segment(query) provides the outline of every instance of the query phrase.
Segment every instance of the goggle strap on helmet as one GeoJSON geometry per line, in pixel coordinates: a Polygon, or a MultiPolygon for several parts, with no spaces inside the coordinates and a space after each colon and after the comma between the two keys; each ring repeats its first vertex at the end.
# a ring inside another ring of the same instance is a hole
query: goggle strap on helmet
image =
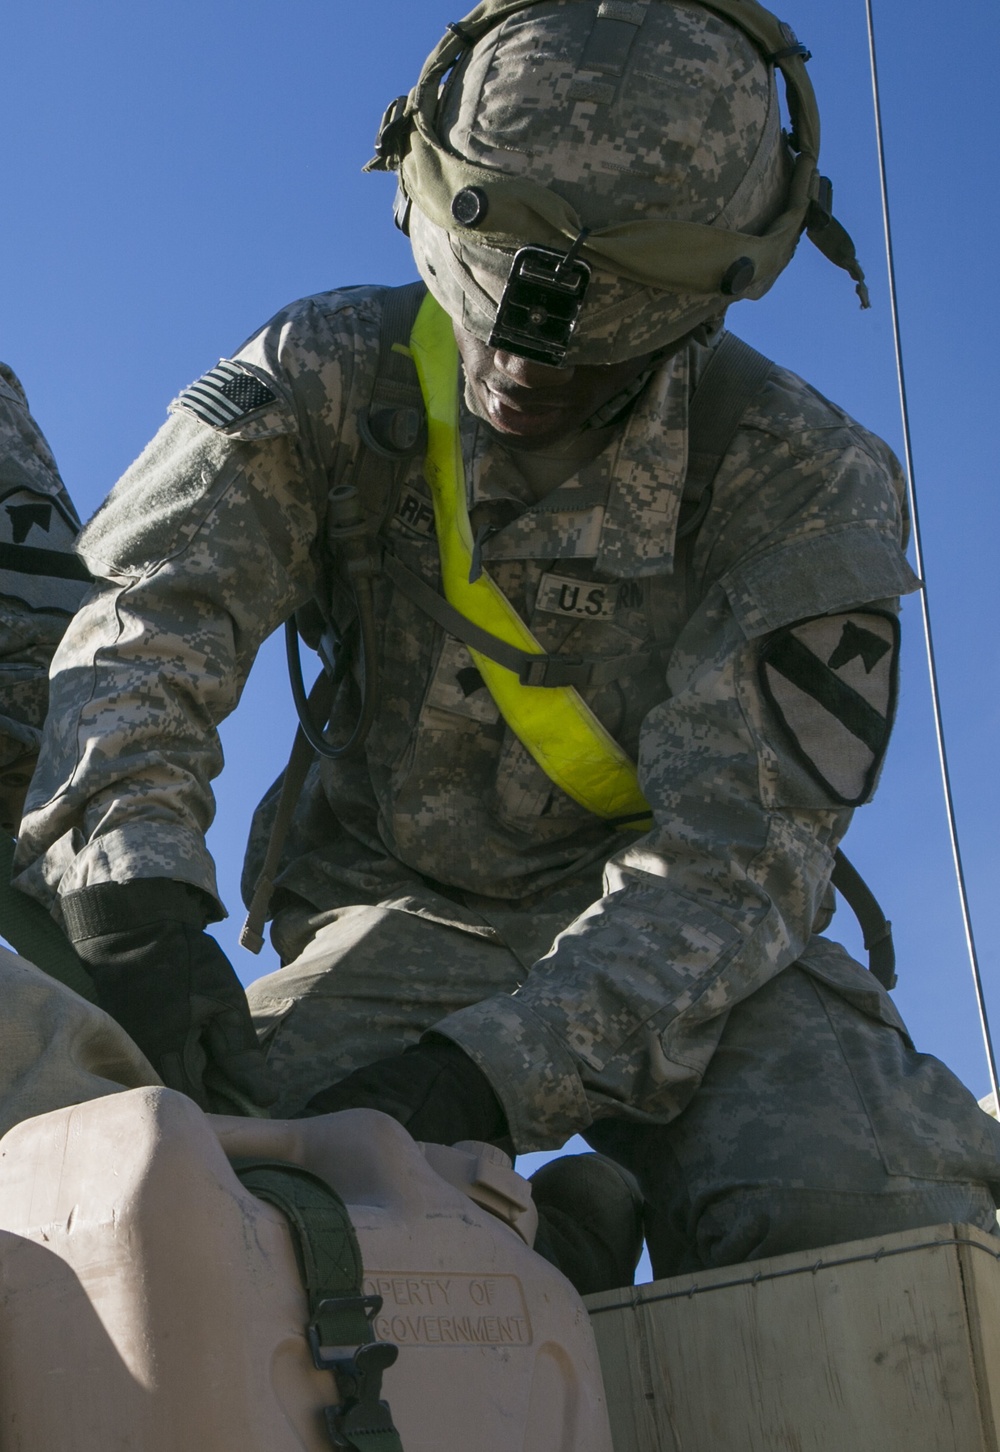
{"type": "MultiPolygon", "coordinates": [[[[748,291],[756,278],[768,285],[789,261],[800,235],[818,182],[813,159],[800,154],[794,165],[787,209],[763,236],[668,219],[641,219],[592,230],[581,252],[584,260],[653,289],[734,295],[735,289],[724,285],[738,262],[748,291]]],[[[515,252],[530,237],[532,245],[568,248],[581,232],[584,223],[570,203],[546,186],[476,166],[431,143],[416,129],[400,172],[403,189],[432,223],[453,234],[478,237],[491,246],[515,252]],[[476,222],[462,224],[455,215],[471,197],[477,199],[476,222]]]]}
{"type": "Polygon", "coordinates": [[[870,297],[863,270],[857,258],[853,240],[840,222],[830,214],[816,226],[811,220],[814,214],[810,211],[807,226],[807,236],[826,258],[847,272],[855,282],[862,309],[871,307],[870,297]]]}

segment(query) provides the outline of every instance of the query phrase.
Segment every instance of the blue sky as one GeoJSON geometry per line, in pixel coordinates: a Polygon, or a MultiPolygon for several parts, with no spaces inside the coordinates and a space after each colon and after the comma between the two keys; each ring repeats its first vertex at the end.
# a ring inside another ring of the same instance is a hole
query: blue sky
{"type": "MultiPolygon", "coordinates": [[[[384,105],[414,82],[421,61],[458,9],[448,0],[388,0],[370,8],[336,0],[173,0],[8,0],[4,7],[5,221],[1,236],[0,355],[19,372],[82,515],[87,516],[163,420],[169,399],[291,298],[346,283],[406,281],[414,274],[405,241],[391,227],[392,181],[361,174],[384,105]]],[[[963,4],[960,30],[929,0],[876,0],[897,260],[926,556],[960,825],[988,995],[1000,1030],[997,728],[1000,723],[997,578],[995,260],[990,241],[999,234],[993,59],[1000,49],[1000,14],[983,0],[963,4]]],[[[810,66],[824,121],[823,167],[834,180],[837,211],[854,236],[871,282],[874,308],[862,314],[849,281],[806,245],[770,297],[732,310],[732,327],[900,447],[862,0],[824,6],[790,0],[781,10],[815,54],[810,66]]],[[[847,846],[895,922],[901,976],[896,998],[919,1046],[946,1059],[979,1095],[988,1089],[946,838],[917,608],[909,604],[903,617],[906,642],[899,724],[880,794],[856,819],[847,846]]],[[[239,862],[251,806],[281,767],[294,729],[278,640],[264,649],[237,715],[223,728],[227,758],[212,841],[231,918],[218,932],[245,980],[276,965],[268,950],[256,961],[237,948],[239,862]]],[[[834,928],[854,948],[858,932],[843,909],[834,928]]]]}

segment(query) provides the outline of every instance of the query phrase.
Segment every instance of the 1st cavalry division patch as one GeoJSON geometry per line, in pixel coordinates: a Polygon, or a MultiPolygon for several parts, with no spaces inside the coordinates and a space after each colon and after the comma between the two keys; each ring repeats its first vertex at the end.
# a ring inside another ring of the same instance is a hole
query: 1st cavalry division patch
{"type": "Polygon", "coordinates": [[[181,392],[176,401],[178,405],[193,413],[204,422],[216,428],[226,428],[275,399],[277,395],[259,379],[228,360],[223,361],[181,392]]]}
{"type": "Polygon", "coordinates": [[[760,664],[761,684],[799,760],[836,802],[853,807],[868,799],[888,743],[896,702],[898,671],[899,624],[895,616],[881,611],[856,611],[799,622],[776,633],[765,644],[760,664]]]}

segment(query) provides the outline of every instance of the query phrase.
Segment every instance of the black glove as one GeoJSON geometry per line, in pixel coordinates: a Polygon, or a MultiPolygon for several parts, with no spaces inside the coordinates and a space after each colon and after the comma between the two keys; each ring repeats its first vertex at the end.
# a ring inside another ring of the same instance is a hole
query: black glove
{"type": "Polygon", "coordinates": [[[62,904],[67,933],[93,977],[100,1005],[129,1033],[168,1086],[187,1094],[204,1109],[232,1113],[245,1101],[264,1108],[278,1097],[257,1040],[244,991],[222,949],[203,929],[209,916],[207,895],[190,885],[167,879],[140,879],[124,884],[100,883],[67,895],[62,904]]]}
{"type": "Polygon", "coordinates": [[[303,1117],[353,1108],[375,1108],[397,1119],[416,1140],[450,1145],[466,1139],[500,1143],[509,1147],[507,1117],[491,1085],[473,1061],[452,1041],[436,1036],[395,1055],[358,1070],[336,1084],[314,1095],[303,1112],[303,1117]]]}

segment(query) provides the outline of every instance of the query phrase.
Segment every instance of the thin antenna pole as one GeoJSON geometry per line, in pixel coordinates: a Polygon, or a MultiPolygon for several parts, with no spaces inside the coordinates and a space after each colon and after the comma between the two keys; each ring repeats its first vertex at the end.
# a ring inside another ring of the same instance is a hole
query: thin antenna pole
{"type": "MultiPolygon", "coordinates": [[[[984,1044],[996,1110],[1000,1114],[1000,1090],[997,1067],[972,923],[970,906],[959,841],[945,739],[927,588],[925,583],[920,595],[936,741],[941,772],[947,819],[964,929],[984,1044]]],[[[892,324],[904,446],[904,453],[917,573],[925,581],[922,541],[916,492],[911,432],[897,294],[894,254],[890,214],[872,0],[865,0],[883,219],[892,324]]]]}

